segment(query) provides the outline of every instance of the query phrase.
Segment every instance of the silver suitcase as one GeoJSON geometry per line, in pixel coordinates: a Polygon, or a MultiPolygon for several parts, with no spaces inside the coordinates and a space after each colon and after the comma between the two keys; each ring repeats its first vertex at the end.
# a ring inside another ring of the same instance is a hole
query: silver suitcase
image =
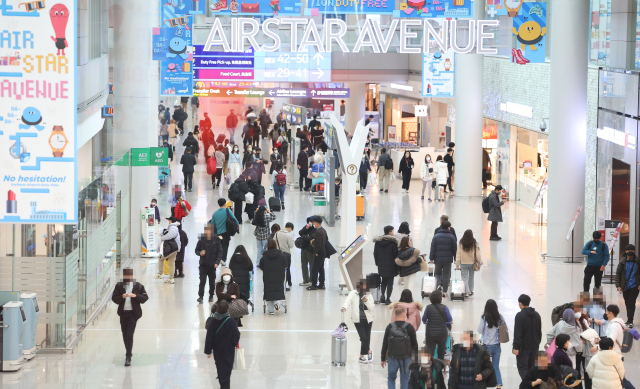
{"type": "Polygon", "coordinates": [[[374,304],[379,304],[381,303],[380,299],[381,295],[381,288],[379,287],[372,290],[371,291],[372,294],[374,299],[374,304]]]}
{"type": "MultiPolygon", "coordinates": [[[[347,338],[337,338],[331,337],[331,364],[334,366],[346,366],[347,354],[347,338]]],[[[344,323],[344,312],[341,312],[341,323],[344,323]]],[[[345,328],[345,333],[347,330],[345,328]]]]}
{"type": "Polygon", "coordinates": [[[430,276],[428,275],[423,278],[422,282],[421,297],[424,298],[430,296],[431,293],[435,290],[436,290],[437,284],[437,279],[432,275],[430,276]]]}
{"type": "Polygon", "coordinates": [[[451,300],[458,300],[465,301],[465,284],[461,277],[461,270],[454,270],[454,278],[455,279],[451,280],[450,291],[451,300]],[[460,275],[460,278],[456,277],[458,271],[460,275]]]}

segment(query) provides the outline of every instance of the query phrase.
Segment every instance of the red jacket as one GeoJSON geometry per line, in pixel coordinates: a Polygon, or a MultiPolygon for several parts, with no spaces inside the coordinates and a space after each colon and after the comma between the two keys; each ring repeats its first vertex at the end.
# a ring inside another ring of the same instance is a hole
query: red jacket
{"type": "Polygon", "coordinates": [[[229,128],[234,128],[236,127],[238,123],[238,119],[236,115],[234,114],[230,114],[226,119],[226,127],[229,128]]]}
{"type": "MultiPolygon", "coordinates": [[[[186,212],[184,210],[180,205],[180,203],[178,203],[175,208],[174,214],[175,218],[179,221],[182,220],[183,217],[187,216],[186,212]]],[[[190,211],[192,209],[190,205],[186,200],[181,200],[186,204],[186,208],[190,211]]]]}

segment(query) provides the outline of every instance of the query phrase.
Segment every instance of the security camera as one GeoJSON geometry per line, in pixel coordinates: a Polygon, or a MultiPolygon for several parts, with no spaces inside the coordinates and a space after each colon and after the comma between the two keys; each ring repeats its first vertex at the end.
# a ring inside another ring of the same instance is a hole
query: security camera
{"type": "Polygon", "coordinates": [[[545,120],[545,119],[549,119],[547,118],[543,118],[542,121],[541,125],[540,123],[540,128],[541,132],[545,132],[547,129],[547,124],[545,120]]]}

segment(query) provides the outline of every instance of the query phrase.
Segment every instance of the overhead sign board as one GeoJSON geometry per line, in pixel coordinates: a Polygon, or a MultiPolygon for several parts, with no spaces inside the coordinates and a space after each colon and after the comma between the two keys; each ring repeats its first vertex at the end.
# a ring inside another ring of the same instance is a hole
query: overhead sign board
{"type": "Polygon", "coordinates": [[[286,122],[299,125],[305,124],[306,120],[306,113],[307,111],[305,107],[298,106],[289,104],[283,104],[282,107],[286,122]]]}
{"type": "Polygon", "coordinates": [[[265,97],[274,98],[278,97],[287,98],[346,98],[350,97],[350,88],[331,89],[293,88],[228,88],[206,87],[199,88],[198,85],[204,83],[198,82],[194,90],[194,96],[203,97],[265,97]]]}
{"type": "Polygon", "coordinates": [[[24,2],[14,0],[0,2],[0,44],[0,141],[5,147],[0,155],[1,176],[0,187],[6,206],[0,207],[0,223],[77,223],[78,206],[76,137],[77,117],[76,84],[77,32],[77,5],[75,0],[24,2]]]}

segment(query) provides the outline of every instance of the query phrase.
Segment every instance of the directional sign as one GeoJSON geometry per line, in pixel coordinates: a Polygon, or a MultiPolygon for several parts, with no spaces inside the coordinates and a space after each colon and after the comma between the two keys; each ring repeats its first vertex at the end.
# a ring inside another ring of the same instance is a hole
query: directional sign
{"type": "Polygon", "coordinates": [[[232,88],[204,87],[204,82],[197,82],[194,87],[194,96],[203,97],[270,97],[274,98],[278,97],[289,98],[346,98],[350,97],[350,88],[344,88],[327,89],[323,88],[314,89],[308,88],[232,88]]]}

